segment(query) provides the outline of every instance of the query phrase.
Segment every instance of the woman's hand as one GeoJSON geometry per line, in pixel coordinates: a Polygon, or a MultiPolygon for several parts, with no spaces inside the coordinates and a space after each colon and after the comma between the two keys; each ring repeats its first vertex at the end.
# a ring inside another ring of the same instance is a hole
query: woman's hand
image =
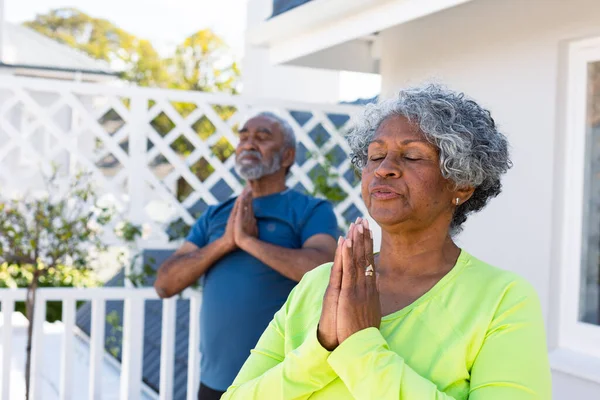
{"type": "Polygon", "coordinates": [[[373,327],[379,328],[381,321],[381,309],[375,271],[369,277],[365,273],[367,266],[374,266],[373,247],[372,235],[366,220],[357,220],[355,227],[349,234],[349,238],[344,241],[341,247],[342,259],[342,277],[336,317],[338,345],[351,335],[366,328],[373,327]]]}
{"type": "Polygon", "coordinates": [[[342,253],[341,251],[344,239],[340,236],[338,243],[332,268],[330,274],[330,280],[324,296],[321,315],[318,327],[317,337],[321,345],[329,351],[333,351],[338,346],[336,317],[337,313],[338,301],[341,288],[342,274],[342,253]]]}

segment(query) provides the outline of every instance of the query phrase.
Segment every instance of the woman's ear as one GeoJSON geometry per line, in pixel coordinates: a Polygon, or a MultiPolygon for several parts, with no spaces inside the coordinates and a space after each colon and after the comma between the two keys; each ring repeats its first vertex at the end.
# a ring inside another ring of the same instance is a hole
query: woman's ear
{"type": "Polygon", "coordinates": [[[475,188],[471,186],[466,186],[468,187],[460,187],[455,190],[455,194],[454,199],[455,203],[457,201],[459,202],[456,205],[462,204],[469,200],[472,196],[474,192],[475,188]]]}

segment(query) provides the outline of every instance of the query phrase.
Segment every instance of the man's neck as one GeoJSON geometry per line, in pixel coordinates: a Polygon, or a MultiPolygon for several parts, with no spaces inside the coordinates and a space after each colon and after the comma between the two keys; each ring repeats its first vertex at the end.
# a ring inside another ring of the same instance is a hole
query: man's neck
{"type": "Polygon", "coordinates": [[[273,174],[265,176],[257,180],[250,180],[248,183],[252,190],[252,195],[254,198],[267,196],[273,194],[281,192],[286,190],[285,178],[285,174],[283,171],[279,171],[273,174]]]}

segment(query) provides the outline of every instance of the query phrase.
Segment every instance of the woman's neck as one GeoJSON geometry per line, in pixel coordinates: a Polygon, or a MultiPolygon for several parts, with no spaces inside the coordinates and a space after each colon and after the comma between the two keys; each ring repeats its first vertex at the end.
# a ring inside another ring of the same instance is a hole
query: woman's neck
{"type": "Polygon", "coordinates": [[[454,265],[460,253],[459,249],[448,234],[446,230],[439,232],[429,230],[417,234],[391,233],[383,231],[382,236],[381,248],[377,262],[378,272],[381,277],[391,278],[398,277],[409,277],[430,276],[448,272],[454,265]]]}

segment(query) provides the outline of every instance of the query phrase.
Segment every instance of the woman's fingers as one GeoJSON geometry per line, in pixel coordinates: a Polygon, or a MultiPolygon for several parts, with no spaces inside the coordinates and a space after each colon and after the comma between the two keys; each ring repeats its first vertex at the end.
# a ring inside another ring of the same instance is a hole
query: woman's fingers
{"type": "Polygon", "coordinates": [[[317,331],[317,337],[322,346],[326,349],[330,351],[334,350],[339,343],[337,337],[337,311],[342,275],[342,254],[341,249],[344,244],[344,240],[341,236],[338,240],[338,244],[333,265],[330,274],[330,281],[324,296],[321,315],[317,331]]]}
{"type": "Polygon", "coordinates": [[[363,220],[359,217],[356,221],[356,227],[354,231],[353,244],[353,260],[354,268],[356,275],[356,283],[359,288],[364,287],[365,275],[365,269],[368,264],[365,251],[365,234],[369,235],[368,234],[364,226],[363,220]]]}
{"type": "Polygon", "coordinates": [[[344,240],[343,237],[339,236],[337,247],[335,254],[334,261],[331,269],[329,286],[334,289],[338,290],[341,288],[342,276],[342,255],[341,251],[344,240]]]}
{"type": "Polygon", "coordinates": [[[355,229],[355,225],[352,223],[348,235],[348,239],[346,239],[341,247],[342,255],[342,283],[341,290],[348,290],[355,287],[356,283],[356,271],[354,267],[352,258],[353,248],[353,240],[355,229]]]}
{"type": "Polygon", "coordinates": [[[365,260],[366,265],[372,266],[373,270],[372,275],[366,276],[366,282],[368,290],[377,292],[377,286],[375,266],[373,250],[373,243],[372,232],[370,229],[368,221],[365,219],[363,222],[363,226],[365,230],[365,234],[363,239],[364,245],[365,260]]]}

